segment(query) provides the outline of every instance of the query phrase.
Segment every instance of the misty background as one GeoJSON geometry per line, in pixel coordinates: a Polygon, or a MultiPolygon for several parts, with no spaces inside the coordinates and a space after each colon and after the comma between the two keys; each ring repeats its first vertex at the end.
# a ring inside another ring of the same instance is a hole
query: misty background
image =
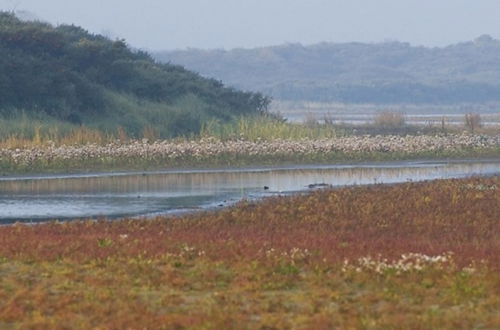
{"type": "MultiPolygon", "coordinates": [[[[92,33],[105,35],[112,41],[122,39],[132,48],[145,50],[159,63],[178,65],[229,87],[251,93],[258,92],[273,99],[271,108],[291,119],[298,111],[300,119],[311,112],[334,113],[374,112],[386,109],[417,114],[426,113],[441,114],[478,112],[498,114],[500,106],[500,35],[500,2],[496,0],[471,1],[467,0],[378,0],[311,0],[307,1],[289,0],[200,0],[166,1],[153,0],[135,1],[0,0],[0,10],[13,12],[24,20],[37,20],[50,23],[57,27],[66,24],[80,26],[92,33]]],[[[195,102],[182,99],[179,107],[197,112],[195,102]]]]}
{"type": "Polygon", "coordinates": [[[299,42],[305,44],[324,42],[380,42],[390,40],[406,41],[413,45],[442,46],[472,39],[487,33],[497,40],[500,36],[500,21],[498,17],[500,2],[496,0],[471,1],[467,0],[349,0],[198,0],[167,1],[157,0],[132,1],[128,0],[42,0],[0,0],[0,10],[17,12],[56,24],[75,24],[95,33],[101,33],[113,38],[125,38],[131,46],[152,50],[168,50],[188,48],[220,48],[229,49],[239,47],[247,48],[299,42]]]}

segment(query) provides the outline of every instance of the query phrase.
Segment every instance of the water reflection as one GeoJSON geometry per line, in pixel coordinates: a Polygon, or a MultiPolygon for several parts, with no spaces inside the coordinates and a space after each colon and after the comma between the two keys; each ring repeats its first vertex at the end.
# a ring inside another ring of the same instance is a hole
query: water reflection
{"type": "Polygon", "coordinates": [[[466,176],[475,174],[482,175],[500,174],[500,160],[484,162],[420,163],[419,162],[363,165],[321,166],[236,170],[202,171],[178,171],[113,175],[107,175],[0,179],[0,222],[6,223],[15,220],[27,221],[34,220],[106,216],[111,217],[158,214],[227,205],[243,198],[259,198],[276,194],[284,194],[308,190],[311,184],[325,184],[337,186],[378,183],[390,183],[466,176]]]}

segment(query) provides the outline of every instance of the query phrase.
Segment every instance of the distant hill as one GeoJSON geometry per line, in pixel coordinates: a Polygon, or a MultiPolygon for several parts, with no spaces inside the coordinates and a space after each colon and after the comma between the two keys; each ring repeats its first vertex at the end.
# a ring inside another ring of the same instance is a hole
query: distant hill
{"type": "Polygon", "coordinates": [[[253,91],[260,91],[281,100],[321,101],[332,102],[390,104],[398,103],[419,104],[445,104],[495,102],[500,101],[500,41],[484,35],[471,42],[461,43],[442,48],[414,47],[407,43],[391,42],[374,44],[352,43],[337,44],[333,43],[324,43],[308,46],[297,44],[252,49],[216,50],[205,50],[193,49],[161,52],[154,54],[156,59],[165,62],[182,65],[203,75],[220,79],[235,87],[253,91]]]}
{"type": "Polygon", "coordinates": [[[146,127],[154,129],[164,136],[174,136],[198,131],[203,121],[214,118],[224,121],[241,115],[265,112],[269,100],[260,94],[239,91],[226,87],[218,80],[205,78],[178,65],[162,64],[155,62],[150,55],[144,52],[131,50],[123,40],[112,41],[102,36],[92,34],[79,27],[71,25],[53,26],[45,23],[20,20],[13,14],[0,12],[0,118],[13,118],[20,115],[78,125],[82,124],[107,130],[122,127],[132,134],[139,134],[146,127]]]}

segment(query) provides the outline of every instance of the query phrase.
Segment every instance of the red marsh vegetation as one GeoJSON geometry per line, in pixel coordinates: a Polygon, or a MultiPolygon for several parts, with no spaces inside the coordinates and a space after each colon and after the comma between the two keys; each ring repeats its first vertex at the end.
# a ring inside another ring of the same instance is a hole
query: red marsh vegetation
{"type": "Polygon", "coordinates": [[[93,221],[4,226],[0,228],[0,327],[65,328],[242,328],[467,328],[474,327],[495,328],[499,326],[500,280],[500,177],[432,181],[430,182],[364,186],[313,192],[307,195],[269,198],[259,203],[244,202],[225,210],[174,218],[159,217],[152,220],[93,221]]]}

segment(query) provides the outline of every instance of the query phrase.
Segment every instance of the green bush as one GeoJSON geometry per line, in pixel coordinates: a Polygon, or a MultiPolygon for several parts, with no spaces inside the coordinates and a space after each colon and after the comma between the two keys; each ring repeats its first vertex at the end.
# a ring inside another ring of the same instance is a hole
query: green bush
{"type": "Polygon", "coordinates": [[[7,117],[16,117],[17,109],[23,109],[28,116],[41,116],[73,125],[85,125],[114,131],[120,126],[126,129],[129,134],[137,135],[146,127],[153,126],[162,136],[173,136],[198,133],[204,121],[211,118],[227,121],[242,115],[265,113],[270,100],[259,93],[242,92],[225,86],[219,81],[202,77],[179,66],[157,63],[145,52],[131,50],[123,40],[110,40],[102,36],[91,34],[83,29],[72,25],[63,25],[56,27],[41,22],[23,22],[10,13],[0,12],[0,109],[0,115],[7,117]]]}

